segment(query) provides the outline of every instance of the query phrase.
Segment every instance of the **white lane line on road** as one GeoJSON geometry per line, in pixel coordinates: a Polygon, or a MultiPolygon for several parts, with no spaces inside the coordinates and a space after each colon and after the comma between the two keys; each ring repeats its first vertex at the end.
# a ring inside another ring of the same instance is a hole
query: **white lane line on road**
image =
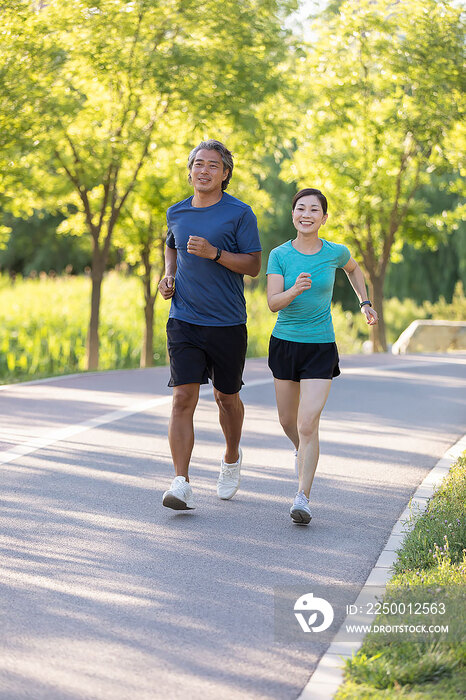
{"type": "MultiPolygon", "coordinates": [[[[85,375],[88,376],[92,376],[98,374],[102,374],[102,372],[83,372],[81,373],[76,373],[72,374],[60,375],[53,377],[39,379],[16,383],[0,385],[0,391],[10,389],[16,387],[20,387],[31,386],[46,383],[53,383],[61,380],[73,378],[85,375]]],[[[111,372],[112,370],[108,371],[111,372]]]]}
{"type": "MultiPolygon", "coordinates": [[[[344,680],[343,661],[355,655],[362,645],[364,638],[363,634],[347,642],[332,642],[320,660],[310,679],[299,696],[297,700],[332,700],[344,680]]],[[[390,564],[396,560],[395,549],[399,549],[409,528],[408,518],[410,514],[409,504],[394,526],[389,538],[374,567],[370,573],[355,602],[358,607],[365,606],[369,603],[375,604],[381,595],[385,593],[386,584],[391,577],[390,564]]],[[[410,500],[410,504],[418,504],[414,511],[420,513],[424,511],[430,498],[448,474],[452,465],[466,449],[466,434],[448,449],[420,484],[410,500]]],[[[348,616],[342,624],[336,637],[350,625],[354,623],[354,617],[348,616]]]]}
{"type": "Polygon", "coordinates": [[[8,451],[0,453],[0,465],[8,463],[22,456],[30,454],[54,443],[62,441],[88,430],[93,429],[126,417],[152,408],[159,405],[171,402],[171,396],[136,403],[115,411],[112,411],[77,424],[72,425],[52,431],[41,437],[34,438],[23,443],[17,445],[8,451]]]}
{"type": "MultiPolygon", "coordinates": [[[[172,395],[130,404],[125,407],[82,422],[52,431],[41,437],[33,438],[10,449],[0,453],[0,465],[9,463],[21,456],[29,455],[43,448],[70,438],[88,430],[94,429],[102,426],[151,409],[155,407],[172,403],[172,395]]],[[[242,388],[245,389],[270,383],[272,378],[250,381],[242,388]]],[[[200,390],[199,395],[204,396],[212,393],[212,387],[208,386],[200,390]]]]}
{"type": "Polygon", "coordinates": [[[341,367],[342,371],[342,374],[378,374],[386,371],[397,370],[405,370],[413,368],[426,367],[430,365],[434,365],[439,363],[451,365],[456,364],[466,364],[466,359],[455,358],[454,360],[450,360],[438,358],[430,358],[429,360],[406,362],[400,361],[396,363],[384,365],[377,365],[365,368],[366,367],[356,368],[347,368],[341,367]]]}

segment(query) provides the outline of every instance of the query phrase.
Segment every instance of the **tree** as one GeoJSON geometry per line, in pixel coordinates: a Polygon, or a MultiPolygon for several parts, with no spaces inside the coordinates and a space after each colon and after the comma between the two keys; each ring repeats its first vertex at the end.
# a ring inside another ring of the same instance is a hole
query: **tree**
{"type": "Polygon", "coordinates": [[[0,22],[2,29],[0,33],[0,239],[0,248],[5,248],[9,241],[12,219],[16,217],[27,217],[33,215],[36,195],[32,184],[33,180],[27,156],[32,146],[37,103],[41,92],[34,70],[34,64],[41,63],[44,71],[50,70],[55,57],[55,52],[46,52],[37,37],[29,35],[29,19],[33,8],[22,0],[5,0],[0,6],[0,22]]]}
{"type": "Polygon", "coordinates": [[[280,83],[277,66],[286,48],[286,36],[282,28],[282,15],[295,5],[294,0],[224,0],[221,6],[212,0],[201,3],[194,0],[86,0],[70,3],[59,0],[48,0],[37,13],[30,10],[28,17],[30,34],[35,40],[40,37],[44,52],[55,55],[54,65],[45,72],[37,62],[34,71],[43,92],[37,115],[37,132],[35,140],[35,166],[41,169],[41,186],[56,194],[57,202],[63,205],[75,204],[79,212],[60,227],[91,235],[93,249],[91,310],[88,338],[88,369],[98,367],[98,331],[102,281],[116,225],[140,178],[144,165],[177,115],[184,114],[186,125],[193,130],[221,115],[239,128],[253,133],[256,125],[255,106],[280,83]]]}
{"type": "Polygon", "coordinates": [[[392,254],[400,250],[404,241],[435,240],[439,230],[430,220],[424,202],[419,196],[421,186],[429,182],[431,174],[451,170],[451,133],[459,125],[464,104],[463,89],[464,26],[461,11],[444,0],[359,0],[343,3],[338,14],[327,16],[324,22],[316,22],[312,29],[318,38],[307,50],[307,58],[301,65],[302,97],[302,115],[298,132],[299,147],[293,163],[288,166],[288,174],[302,185],[320,187],[329,196],[330,219],[327,229],[333,228],[335,235],[344,240],[361,260],[368,276],[371,298],[381,318],[372,335],[375,351],[386,349],[383,307],[385,274],[392,254]]]}
{"type": "Polygon", "coordinates": [[[64,216],[36,210],[33,215],[27,218],[15,218],[9,215],[5,215],[4,220],[6,225],[11,232],[4,250],[0,250],[0,270],[7,270],[12,276],[16,273],[23,275],[44,271],[47,273],[53,271],[60,275],[66,269],[71,270],[75,273],[82,273],[91,263],[91,252],[87,240],[74,236],[57,234],[57,228],[64,216]]]}
{"type": "Polygon", "coordinates": [[[443,296],[450,303],[459,280],[466,289],[466,219],[461,222],[453,220],[451,214],[455,212],[455,220],[461,204],[462,193],[454,191],[457,178],[455,171],[439,177],[432,174],[430,184],[421,188],[418,195],[423,200],[426,211],[429,216],[429,221],[439,233],[435,246],[426,244],[422,239],[415,244],[404,244],[400,256],[394,259],[387,272],[385,289],[387,296],[395,296],[401,299],[410,298],[421,304],[426,301],[434,302],[443,296]]]}

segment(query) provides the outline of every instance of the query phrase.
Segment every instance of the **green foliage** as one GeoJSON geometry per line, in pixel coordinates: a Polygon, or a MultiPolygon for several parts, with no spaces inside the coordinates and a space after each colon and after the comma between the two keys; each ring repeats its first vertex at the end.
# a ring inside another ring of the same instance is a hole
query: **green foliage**
{"type": "Polygon", "coordinates": [[[446,300],[442,297],[435,303],[426,302],[425,307],[429,318],[435,318],[447,320],[456,320],[463,321],[466,317],[466,298],[464,292],[463,284],[459,281],[455,288],[451,304],[448,304],[446,300]]]}
{"type": "MultiPolygon", "coordinates": [[[[237,156],[231,193],[254,205],[263,234],[265,252],[290,237],[289,204],[297,183],[321,185],[329,195],[333,237],[347,240],[355,257],[373,274],[372,282],[383,280],[388,258],[399,259],[402,243],[423,241],[431,248],[444,241],[438,257],[415,258],[388,280],[387,295],[433,301],[442,293],[449,301],[455,279],[466,280],[465,237],[453,233],[460,213],[465,133],[461,120],[463,28],[460,11],[445,0],[331,0],[321,18],[315,15],[306,35],[313,38],[306,45],[284,29],[286,17],[297,7],[297,0],[225,0],[221,5],[213,0],[98,0],[31,2],[27,0],[3,0],[1,9],[0,122],[0,209],[34,222],[34,211],[60,212],[65,218],[58,229],[64,235],[92,234],[94,247],[94,279],[105,270],[113,236],[119,252],[142,276],[141,258],[148,231],[152,231],[150,257],[155,285],[164,228],[163,209],[186,195],[186,154],[194,143],[207,136],[223,139],[237,156]],[[286,181],[280,174],[284,160],[289,162],[286,181]]],[[[26,244],[23,270],[44,268],[46,259],[55,256],[55,270],[73,263],[51,235],[51,256],[26,244]]],[[[337,280],[335,299],[352,311],[354,300],[345,280],[337,280]]],[[[0,220],[0,246],[11,233],[2,216],[0,220]]]]}
{"type": "MultiPolygon", "coordinates": [[[[97,4],[90,2],[66,3],[61,0],[52,0],[30,19],[34,32],[48,49],[57,53],[53,69],[43,73],[39,62],[34,66],[44,84],[40,102],[35,152],[50,186],[61,191],[60,182],[69,179],[68,188],[74,190],[73,200],[89,228],[92,219],[97,227],[100,211],[107,219],[113,200],[106,193],[116,193],[117,203],[141,172],[138,165],[150,157],[153,169],[158,167],[157,149],[169,148],[172,161],[177,158],[177,145],[214,126],[220,131],[241,131],[240,140],[250,141],[261,133],[261,123],[254,113],[262,100],[278,87],[279,75],[276,65],[285,54],[288,43],[279,18],[295,3],[286,0],[250,1],[246,3],[226,0],[221,7],[212,0],[200,3],[189,0],[139,0],[129,3],[124,0],[102,0],[97,4]]],[[[76,231],[83,230],[75,218],[76,231]]]]}
{"type": "MultiPolygon", "coordinates": [[[[408,643],[396,645],[393,653],[383,652],[369,656],[363,652],[359,654],[347,665],[353,679],[356,683],[363,683],[378,689],[390,688],[420,684],[437,680],[443,676],[451,676],[458,665],[459,661],[454,652],[450,649],[446,650],[439,645],[417,645],[413,647],[408,643]]],[[[344,696],[336,695],[339,699],[344,696]]]]}
{"type": "MultiPolygon", "coordinates": [[[[384,255],[384,242],[390,242],[390,230],[403,224],[403,236],[425,237],[425,210],[411,199],[421,182],[416,180],[429,166],[430,159],[437,160],[436,150],[445,137],[448,125],[454,127],[459,116],[461,100],[458,93],[462,46],[460,13],[446,3],[429,0],[376,1],[361,0],[343,4],[338,15],[327,20],[326,28],[316,21],[314,29],[319,35],[319,44],[310,46],[302,70],[308,106],[302,121],[298,152],[289,169],[303,183],[311,181],[330,195],[332,216],[347,238],[363,250],[369,263],[367,243],[372,243],[375,262],[384,255]],[[438,75],[426,69],[436,55],[443,68],[438,75]]],[[[430,169],[435,170],[438,166],[433,162],[430,169]]],[[[430,181],[425,172],[424,183],[430,181]]]]}
{"type": "MultiPolygon", "coordinates": [[[[85,369],[87,318],[87,309],[90,292],[90,280],[86,278],[52,278],[42,275],[37,279],[17,281],[12,285],[5,284],[5,277],[0,288],[1,299],[0,322],[0,376],[2,382],[81,371],[85,369]]],[[[119,275],[110,274],[106,281],[106,293],[103,304],[104,321],[102,325],[102,369],[137,367],[141,341],[142,321],[135,324],[134,319],[139,310],[137,279],[122,279],[119,275]]],[[[165,360],[165,354],[163,350],[162,364],[165,360]]],[[[160,353],[162,343],[157,347],[160,353]]]]}
{"type": "Polygon", "coordinates": [[[273,314],[268,310],[265,293],[261,289],[257,288],[250,291],[246,291],[247,308],[248,318],[248,340],[247,357],[263,357],[267,356],[270,337],[273,328],[276,321],[276,314],[273,314]]]}
{"type": "Polygon", "coordinates": [[[444,228],[443,217],[429,217],[425,201],[418,196],[423,185],[427,186],[434,172],[459,171],[458,146],[453,143],[453,132],[461,144],[465,129],[459,126],[464,105],[463,38],[464,31],[461,10],[442,0],[350,0],[339,7],[339,11],[313,23],[312,30],[319,39],[310,43],[298,70],[299,96],[302,105],[300,122],[296,132],[298,148],[284,173],[301,185],[318,187],[329,197],[330,205],[329,227],[336,241],[344,240],[369,275],[371,291],[381,322],[372,330],[384,348],[383,293],[385,273],[392,254],[398,252],[403,242],[425,240],[432,246],[444,228]]]}
{"type": "Polygon", "coordinates": [[[453,232],[448,238],[446,242],[440,242],[435,250],[424,246],[420,249],[408,245],[404,245],[400,254],[402,259],[391,264],[388,270],[385,285],[385,294],[388,298],[394,296],[400,299],[410,298],[420,305],[425,301],[435,302],[442,296],[451,302],[455,287],[459,280],[466,286],[466,270],[461,270],[461,264],[466,252],[463,248],[463,243],[466,237],[464,230],[453,232]]]}
{"type": "Polygon", "coordinates": [[[466,669],[456,666],[451,674],[445,674],[431,683],[401,687],[397,684],[392,688],[377,689],[372,685],[348,680],[335,696],[335,700],[399,700],[399,698],[405,698],[409,700],[452,700],[463,696],[466,683],[466,669]]]}
{"type": "Polygon", "coordinates": [[[11,232],[4,250],[0,249],[0,270],[27,276],[31,273],[43,271],[48,272],[52,270],[59,274],[64,272],[66,268],[76,273],[81,273],[90,265],[91,257],[90,242],[70,235],[57,235],[56,230],[63,217],[59,215],[52,215],[45,212],[36,211],[29,219],[13,219],[9,217],[5,218],[9,225],[11,232]]]}
{"type": "MultiPolygon", "coordinates": [[[[458,460],[449,474],[428,504],[426,511],[421,515],[413,513],[410,523],[413,527],[405,537],[403,548],[399,555],[393,570],[398,574],[411,570],[426,570],[432,568],[440,568],[446,564],[465,564],[464,560],[466,544],[466,515],[464,507],[466,500],[466,456],[458,460]]],[[[466,565],[463,572],[466,576],[466,565]]]]}
{"type": "Polygon", "coordinates": [[[36,196],[66,216],[58,231],[92,237],[92,296],[88,343],[88,367],[96,368],[99,360],[98,333],[100,287],[115,229],[125,209],[127,227],[120,226],[120,245],[128,229],[128,257],[134,257],[134,235],[140,236],[149,216],[151,233],[161,240],[160,213],[166,202],[163,181],[172,176],[179,145],[213,127],[217,136],[233,133],[235,142],[252,145],[267,130],[261,104],[283,84],[283,77],[278,67],[289,47],[288,32],[283,29],[284,16],[296,6],[295,0],[251,0],[240,4],[235,0],[197,2],[193,0],[108,0],[71,2],[52,0],[38,5],[12,0],[1,9],[6,31],[1,34],[6,51],[3,91],[0,85],[0,102],[12,118],[13,127],[5,132],[8,146],[23,129],[27,131],[23,168],[34,185],[36,196]],[[140,188],[138,201],[130,205],[129,199],[143,176],[145,164],[151,161],[151,197],[140,188]],[[13,60],[20,58],[22,79],[14,81],[13,60]],[[160,167],[161,150],[168,151],[168,167],[160,167]]]}
{"type": "Polygon", "coordinates": [[[421,187],[417,196],[424,204],[426,214],[429,218],[425,232],[427,235],[432,228],[438,233],[438,241],[430,240],[431,234],[415,245],[405,243],[399,253],[392,255],[393,264],[388,268],[385,286],[386,297],[395,296],[402,299],[408,297],[419,303],[426,301],[433,302],[443,295],[450,302],[458,279],[466,286],[466,223],[455,219],[461,215],[460,205],[463,198],[465,184],[462,183],[459,171],[453,170],[442,176],[436,176],[433,172],[429,185],[421,187]]]}
{"type": "Polygon", "coordinates": [[[270,198],[270,203],[265,212],[263,224],[261,231],[261,239],[263,247],[263,253],[265,260],[273,248],[294,237],[296,233],[291,221],[291,204],[293,197],[297,191],[296,182],[287,183],[279,176],[285,159],[288,154],[286,150],[277,148],[273,154],[267,154],[263,161],[264,172],[259,178],[259,186],[268,193],[270,198]]]}
{"type": "Polygon", "coordinates": [[[362,351],[362,343],[368,339],[367,323],[364,316],[359,310],[355,313],[343,310],[341,304],[337,303],[332,306],[332,315],[336,338],[339,351],[342,354],[358,353],[362,351]]]}
{"type": "Polygon", "coordinates": [[[411,299],[405,299],[402,301],[394,297],[385,301],[385,319],[387,327],[387,339],[392,344],[406,328],[415,320],[419,319],[454,320],[460,321],[466,319],[466,299],[461,282],[457,282],[452,299],[450,304],[442,296],[437,302],[433,303],[426,301],[421,306],[411,299]]]}

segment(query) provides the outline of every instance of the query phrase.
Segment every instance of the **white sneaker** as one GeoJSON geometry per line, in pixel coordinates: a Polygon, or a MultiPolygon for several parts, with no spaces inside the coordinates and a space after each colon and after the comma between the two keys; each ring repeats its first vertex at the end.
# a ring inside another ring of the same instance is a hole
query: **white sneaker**
{"type": "Polygon", "coordinates": [[[304,525],[309,523],[312,517],[311,512],[309,506],[309,502],[305,495],[303,490],[296,494],[293,505],[290,509],[290,515],[295,523],[304,525]]]}
{"type": "Polygon", "coordinates": [[[195,508],[192,489],[190,485],[183,476],[178,476],[173,479],[170,489],[164,492],[162,501],[163,506],[177,510],[193,509],[195,508]]]}
{"type": "Polygon", "coordinates": [[[231,499],[236,493],[240,484],[240,472],[242,460],[242,451],[240,447],[238,461],[233,464],[226,464],[222,458],[220,472],[217,483],[217,493],[219,497],[224,500],[231,499]]]}
{"type": "Polygon", "coordinates": [[[298,477],[299,479],[298,460],[298,452],[296,449],[293,454],[294,456],[294,468],[296,477],[298,477]]]}

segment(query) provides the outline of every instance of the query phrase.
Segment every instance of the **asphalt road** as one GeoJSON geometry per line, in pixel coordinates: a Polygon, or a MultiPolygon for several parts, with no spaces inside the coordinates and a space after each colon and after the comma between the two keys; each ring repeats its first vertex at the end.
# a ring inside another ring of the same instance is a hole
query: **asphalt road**
{"type": "Polygon", "coordinates": [[[309,528],[293,525],[287,512],[296,489],[291,448],[276,419],[273,386],[264,360],[248,360],[242,397],[247,411],[243,436],[244,468],[241,489],[232,501],[219,501],[214,490],[223,443],[210,388],[203,393],[196,415],[196,442],[190,475],[198,506],[195,512],[174,512],[161,507],[161,496],[173,477],[166,437],[170,403],[166,368],[84,375],[0,388],[1,539],[0,592],[1,619],[0,654],[0,698],[11,700],[110,700],[278,698],[282,700],[297,698],[328,644],[299,631],[290,612],[290,629],[274,628],[274,599],[293,589],[329,591],[345,582],[361,588],[413,491],[446,450],[464,433],[466,410],[466,355],[393,357],[388,355],[342,357],[342,376],[334,381],[321,424],[321,458],[312,493],[313,520],[309,528]]]}

